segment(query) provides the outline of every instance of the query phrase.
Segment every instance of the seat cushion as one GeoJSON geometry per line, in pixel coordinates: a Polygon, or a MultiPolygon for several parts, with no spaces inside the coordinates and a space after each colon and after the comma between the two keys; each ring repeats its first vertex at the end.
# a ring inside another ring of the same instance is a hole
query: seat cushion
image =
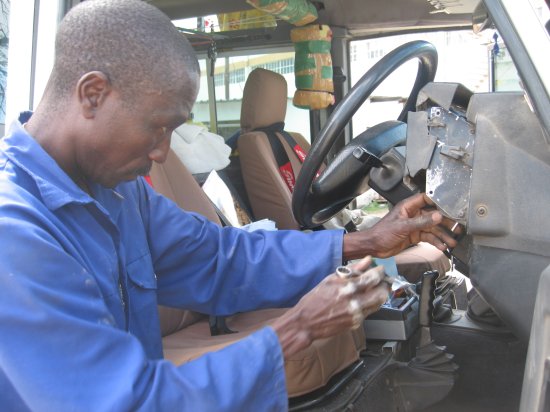
{"type": "MultiPolygon", "coordinates": [[[[366,340],[363,328],[352,331],[347,331],[333,337],[316,341],[311,345],[285,361],[286,380],[289,397],[293,397],[308,393],[325,385],[331,377],[359,359],[359,352],[365,348],[366,340]]],[[[285,313],[286,309],[268,309],[240,314],[227,318],[227,324],[230,329],[238,331],[238,333],[216,336],[211,336],[208,321],[200,321],[184,329],[163,338],[164,358],[178,365],[189,361],[209,352],[219,350],[245,337],[256,330],[270,323],[275,319],[285,313]]]]}
{"type": "Polygon", "coordinates": [[[444,253],[431,244],[421,242],[416,245],[404,250],[395,256],[395,259],[399,274],[405,277],[410,282],[417,282],[425,271],[436,270],[442,275],[451,269],[450,260],[446,257],[444,253]]]}

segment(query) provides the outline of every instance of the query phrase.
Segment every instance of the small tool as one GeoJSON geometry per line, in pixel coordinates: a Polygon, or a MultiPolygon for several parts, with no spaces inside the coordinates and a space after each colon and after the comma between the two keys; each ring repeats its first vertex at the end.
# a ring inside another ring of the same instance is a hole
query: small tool
{"type": "Polygon", "coordinates": [[[401,279],[397,277],[385,275],[382,281],[388,283],[391,287],[391,291],[394,293],[399,290],[403,290],[407,295],[412,296],[418,297],[416,290],[416,286],[413,284],[401,279]]]}
{"type": "MultiPolygon", "coordinates": [[[[399,290],[404,290],[406,294],[410,296],[414,296],[419,297],[415,289],[415,285],[408,282],[399,278],[392,276],[386,274],[382,280],[384,282],[390,285],[391,291],[395,293],[399,290]]],[[[343,279],[347,279],[360,276],[363,272],[359,272],[353,269],[348,266],[338,266],[335,271],[336,275],[343,279]]]]}

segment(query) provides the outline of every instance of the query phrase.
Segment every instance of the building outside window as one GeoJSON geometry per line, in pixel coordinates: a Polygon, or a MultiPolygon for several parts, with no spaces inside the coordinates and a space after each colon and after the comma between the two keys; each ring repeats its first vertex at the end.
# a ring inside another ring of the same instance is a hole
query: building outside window
{"type": "Polygon", "coordinates": [[[257,68],[257,67],[272,71],[281,74],[288,74],[294,72],[294,58],[288,58],[284,59],[268,62],[262,64],[256,65],[252,68],[257,68]]]}
{"type": "Polygon", "coordinates": [[[357,45],[353,43],[350,46],[350,62],[354,62],[357,61],[357,45]]]}
{"type": "MultiPolygon", "coordinates": [[[[495,47],[493,36],[495,32],[488,30],[478,35],[466,30],[455,30],[405,34],[351,41],[350,50],[356,55],[350,66],[351,80],[352,86],[375,64],[388,53],[397,47],[414,40],[422,40],[430,42],[436,47],[439,57],[435,82],[458,82],[474,92],[485,92],[490,90],[489,55],[495,47]]],[[[397,118],[412,88],[418,69],[418,61],[412,60],[403,65],[374,90],[371,96],[357,111],[352,118],[353,134],[356,135],[384,120],[392,120],[397,118]]],[[[517,72],[505,50],[501,50],[496,61],[495,74],[500,89],[517,90],[519,86],[517,72]]]]}
{"type": "MultiPolygon", "coordinates": [[[[216,59],[214,75],[217,133],[227,138],[240,128],[240,114],[244,87],[248,76],[254,68],[262,68],[282,74],[288,86],[287,93],[287,108],[285,122],[287,130],[300,133],[308,140],[310,135],[309,124],[309,111],[295,107],[291,102],[295,91],[294,66],[294,51],[283,51],[278,53],[245,55],[228,57],[220,56],[216,59]]],[[[200,60],[201,73],[199,94],[193,110],[195,120],[209,126],[211,122],[210,103],[207,82],[206,65],[210,63],[205,60],[200,60]]]]}
{"type": "Polygon", "coordinates": [[[240,69],[231,70],[229,73],[229,82],[230,84],[243,83],[245,80],[245,69],[243,68],[238,68],[240,69]]]}
{"type": "Polygon", "coordinates": [[[214,76],[214,82],[215,86],[223,86],[224,84],[224,73],[216,73],[214,76]]]}

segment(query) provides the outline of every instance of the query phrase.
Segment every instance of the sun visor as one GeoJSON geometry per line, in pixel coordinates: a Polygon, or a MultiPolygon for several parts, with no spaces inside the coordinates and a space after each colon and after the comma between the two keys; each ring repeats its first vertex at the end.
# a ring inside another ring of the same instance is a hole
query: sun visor
{"type": "Polygon", "coordinates": [[[453,0],[426,0],[436,9],[432,13],[460,14],[472,14],[480,2],[480,0],[463,0],[459,1],[453,0]]]}

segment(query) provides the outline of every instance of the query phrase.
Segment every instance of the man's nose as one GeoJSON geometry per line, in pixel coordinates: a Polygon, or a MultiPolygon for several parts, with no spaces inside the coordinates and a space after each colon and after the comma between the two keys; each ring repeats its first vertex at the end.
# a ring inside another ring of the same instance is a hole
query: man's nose
{"type": "Polygon", "coordinates": [[[170,147],[171,136],[167,138],[158,143],[156,147],[149,153],[149,158],[153,161],[159,163],[164,163],[167,157],[170,147]]]}

